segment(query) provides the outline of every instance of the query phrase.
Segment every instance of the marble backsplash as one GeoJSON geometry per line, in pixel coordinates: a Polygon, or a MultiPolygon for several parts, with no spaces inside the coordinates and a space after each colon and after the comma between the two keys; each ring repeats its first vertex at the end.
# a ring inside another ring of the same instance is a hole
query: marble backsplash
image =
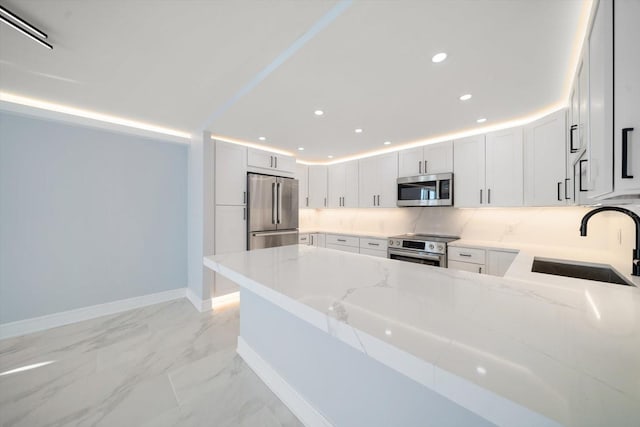
{"type": "MultiPolygon", "coordinates": [[[[633,221],[625,215],[614,212],[604,212],[592,217],[589,223],[587,238],[579,235],[580,219],[592,208],[586,207],[509,208],[462,209],[442,207],[423,208],[353,209],[305,209],[300,211],[300,229],[314,229],[347,233],[374,233],[388,236],[407,233],[433,233],[459,236],[464,239],[560,246],[604,250],[619,253],[621,257],[631,257],[631,251],[635,245],[635,233],[633,221]]],[[[640,215],[640,205],[626,206],[640,215]]]]}

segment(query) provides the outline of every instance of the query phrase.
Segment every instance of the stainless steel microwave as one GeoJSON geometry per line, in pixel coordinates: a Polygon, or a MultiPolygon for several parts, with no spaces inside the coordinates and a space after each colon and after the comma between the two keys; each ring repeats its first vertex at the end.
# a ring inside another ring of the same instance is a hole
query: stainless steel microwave
{"type": "Polygon", "coordinates": [[[420,206],[453,206],[453,173],[440,173],[442,174],[425,175],[397,178],[397,206],[401,207],[420,206]]]}

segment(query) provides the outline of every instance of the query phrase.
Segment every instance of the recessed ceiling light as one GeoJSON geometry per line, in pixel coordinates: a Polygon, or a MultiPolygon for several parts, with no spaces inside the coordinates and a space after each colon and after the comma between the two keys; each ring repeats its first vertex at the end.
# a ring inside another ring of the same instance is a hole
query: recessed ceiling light
{"type": "Polygon", "coordinates": [[[447,58],[447,54],[443,52],[439,53],[438,53],[432,57],[432,62],[437,63],[439,63],[443,61],[447,58]]]}
{"type": "Polygon", "coordinates": [[[479,118],[478,120],[477,118],[477,123],[483,123],[487,121],[487,119],[485,118],[479,118]]]}
{"type": "Polygon", "coordinates": [[[468,100],[472,98],[472,95],[470,94],[465,94],[459,97],[459,99],[463,101],[464,101],[468,100]]]}
{"type": "Polygon", "coordinates": [[[305,148],[303,147],[298,147],[298,151],[304,151],[305,148]]]}
{"type": "Polygon", "coordinates": [[[385,140],[384,145],[389,145],[392,143],[390,141],[386,141],[385,140]]]}
{"type": "Polygon", "coordinates": [[[358,129],[355,129],[355,133],[362,133],[363,131],[364,130],[360,128],[356,128],[358,129]]]}
{"type": "Polygon", "coordinates": [[[324,113],[324,111],[320,110],[316,110],[315,109],[314,114],[318,116],[322,116],[324,113]]]}
{"type": "Polygon", "coordinates": [[[330,159],[331,159],[335,156],[331,155],[326,156],[330,159]]]}
{"type": "Polygon", "coordinates": [[[265,141],[266,139],[266,137],[262,136],[261,135],[258,139],[262,141],[265,141]]]}

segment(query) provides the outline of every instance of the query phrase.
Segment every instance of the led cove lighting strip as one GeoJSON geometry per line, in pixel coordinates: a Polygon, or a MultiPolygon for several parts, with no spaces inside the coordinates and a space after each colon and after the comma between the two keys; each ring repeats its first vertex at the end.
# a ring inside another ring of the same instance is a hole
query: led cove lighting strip
{"type": "Polygon", "coordinates": [[[1,16],[0,15],[0,20],[10,26],[24,35],[45,47],[52,50],[53,46],[46,42],[42,40],[27,30],[23,28],[1,16]]]}
{"type": "Polygon", "coordinates": [[[152,132],[162,134],[178,137],[178,138],[191,139],[191,134],[177,130],[158,126],[150,124],[86,110],[79,109],[62,105],[11,94],[4,92],[0,92],[0,101],[41,109],[104,122],[152,132]]]}
{"type": "Polygon", "coordinates": [[[242,140],[224,136],[211,134],[210,138],[213,140],[218,140],[230,143],[249,147],[289,156],[294,156],[293,152],[290,152],[265,145],[253,143],[242,140]]]}

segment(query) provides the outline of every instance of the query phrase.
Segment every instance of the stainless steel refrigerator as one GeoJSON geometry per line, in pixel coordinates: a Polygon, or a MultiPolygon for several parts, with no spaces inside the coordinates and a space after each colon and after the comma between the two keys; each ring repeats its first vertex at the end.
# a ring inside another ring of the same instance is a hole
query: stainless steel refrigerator
{"type": "Polygon", "coordinates": [[[249,250],[296,244],[298,243],[298,180],[289,178],[249,173],[247,182],[248,196],[247,246],[249,250]]]}

